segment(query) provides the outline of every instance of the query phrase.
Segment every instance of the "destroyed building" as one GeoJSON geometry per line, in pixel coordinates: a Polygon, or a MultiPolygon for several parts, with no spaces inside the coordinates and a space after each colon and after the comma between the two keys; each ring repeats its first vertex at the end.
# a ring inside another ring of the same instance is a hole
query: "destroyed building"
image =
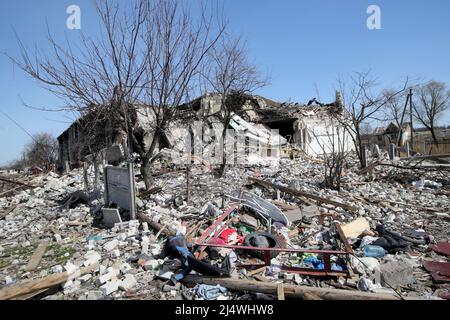
{"type": "MultiPolygon", "coordinates": [[[[296,103],[281,103],[259,96],[254,96],[248,95],[242,107],[242,111],[239,115],[243,120],[249,123],[255,128],[266,130],[277,130],[283,139],[282,142],[291,144],[309,154],[315,156],[332,152],[331,147],[332,143],[340,136],[345,142],[345,151],[349,151],[353,149],[350,137],[342,125],[342,121],[348,121],[348,116],[344,108],[339,91],[336,94],[336,101],[328,104],[323,104],[314,100],[313,103],[307,105],[296,103]]],[[[220,106],[221,102],[220,95],[212,94],[199,98],[192,104],[193,108],[200,116],[212,116],[220,112],[220,106]]],[[[232,123],[231,127],[235,129],[237,126],[232,123]]]]}
{"type": "MultiPolygon", "coordinates": [[[[314,100],[307,105],[288,103],[280,103],[257,95],[246,95],[238,112],[233,114],[229,127],[244,136],[246,140],[246,158],[248,159],[255,155],[272,158],[289,157],[290,153],[288,146],[298,149],[309,155],[315,156],[338,151],[333,149],[338,140],[343,142],[344,151],[349,151],[354,148],[349,135],[342,125],[342,121],[346,121],[346,112],[337,91],[335,103],[323,104],[314,100]]],[[[204,153],[215,154],[213,143],[221,134],[223,125],[218,116],[221,111],[221,96],[217,94],[207,94],[177,108],[176,115],[156,147],[156,152],[170,148],[170,152],[180,153],[186,145],[201,137],[203,145],[204,153]],[[203,141],[209,130],[210,140],[203,141]],[[194,137],[196,131],[201,130],[203,132],[194,137]]],[[[102,128],[97,134],[87,133],[92,127],[90,120],[83,117],[76,121],[62,134],[58,137],[59,145],[59,158],[62,166],[73,166],[92,151],[86,147],[86,136],[96,136],[96,147],[101,150],[114,145],[119,145],[128,149],[126,135],[119,122],[114,125],[108,118],[94,124],[102,128]]],[[[136,126],[145,133],[145,141],[151,141],[154,124],[154,111],[141,105],[135,108],[135,116],[136,126]]]]}
{"type": "Polygon", "coordinates": [[[57,137],[59,150],[58,151],[59,167],[68,170],[75,166],[87,156],[114,145],[126,146],[126,134],[118,123],[114,121],[114,117],[102,117],[106,110],[100,109],[97,113],[89,112],[72,123],[69,128],[65,130],[62,134],[57,137]]]}
{"type": "Polygon", "coordinates": [[[391,144],[397,144],[401,147],[405,146],[407,142],[411,142],[412,132],[412,128],[410,123],[404,123],[400,128],[396,123],[391,122],[387,127],[379,127],[374,130],[371,134],[362,135],[362,140],[364,144],[368,145],[372,145],[377,144],[379,147],[386,148],[391,144]]]}
{"type": "MultiPolygon", "coordinates": [[[[0,269],[0,299],[72,299],[87,300],[123,299],[198,300],[219,300],[298,299],[357,299],[361,300],[446,299],[450,297],[448,288],[435,286],[439,282],[450,282],[448,275],[449,181],[442,173],[449,170],[449,166],[421,158],[387,159],[383,152],[363,173],[357,165],[356,157],[349,153],[345,170],[341,170],[342,190],[338,191],[324,187],[324,160],[313,156],[327,151],[323,145],[341,137],[341,128],[337,123],[335,131],[327,131],[327,127],[339,115],[346,117],[338,102],[326,105],[313,101],[308,105],[280,104],[258,96],[247,96],[239,112],[233,115],[229,128],[242,133],[248,147],[247,160],[258,159],[261,149],[270,150],[262,161],[247,162],[245,166],[228,166],[225,175],[218,177],[209,163],[202,159],[187,168],[173,167],[158,161],[154,168],[152,185],[149,189],[131,162],[105,166],[103,171],[89,164],[61,175],[51,172],[35,175],[17,174],[0,177],[0,253],[3,258],[0,269]],[[302,156],[290,158],[282,151],[290,144],[304,151],[302,156]],[[266,161],[274,156],[278,161],[266,161]],[[30,278],[31,286],[23,278],[30,278]]],[[[159,152],[182,153],[184,144],[198,144],[204,151],[214,153],[214,139],[206,133],[210,128],[221,133],[220,100],[217,95],[206,95],[177,108],[177,115],[158,145],[159,152]],[[201,136],[191,135],[196,130],[201,132],[201,136]]],[[[76,122],[61,137],[61,153],[73,161],[85,157],[96,147],[107,152],[119,145],[127,149],[127,138],[117,122],[95,122],[101,130],[93,130],[87,118],[76,122]],[[99,135],[89,140],[87,134],[100,131],[99,135]]],[[[154,127],[153,117],[148,108],[135,107],[133,116],[137,128],[150,140],[154,127]]]]}

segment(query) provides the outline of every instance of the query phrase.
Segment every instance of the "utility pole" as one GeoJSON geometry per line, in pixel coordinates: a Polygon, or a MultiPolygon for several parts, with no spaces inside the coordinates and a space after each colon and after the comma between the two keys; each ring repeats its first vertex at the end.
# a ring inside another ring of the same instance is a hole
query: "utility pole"
{"type": "Polygon", "coordinates": [[[410,97],[410,118],[411,136],[411,148],[413,151],[414,147],[414,137],[413,120],[413,99],[412,101],[413,94],[413,90],[411,87],[409,95],[410,97]]]}
{"type": "Polygon", "coordinates": [[[409,92],[406,98],[405,105],[403,110],[400,124],[399,131],[397,139],[397,141],[396,145],[399,146],[400,146],[401,138],[403,134],[403,124],[404,118],[407,108],[409,100],[411,97],[412,92],[410,88],[410,94],[409,92]]]}

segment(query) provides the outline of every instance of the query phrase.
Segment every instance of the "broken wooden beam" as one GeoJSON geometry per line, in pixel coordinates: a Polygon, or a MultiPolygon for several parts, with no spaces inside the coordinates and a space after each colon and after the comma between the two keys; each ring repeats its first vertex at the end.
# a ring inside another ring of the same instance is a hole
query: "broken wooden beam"
{"type": "Polygon", "coordinates": [[[20,185],[14,188],[1,193],[0,192],[0,197],[2,197],[6,195],[7,194],[20,189],[24,187],[25,186],[20,186],[20,185]]]}
{"type": "Polygon", "coordinates": [[[383,199],[378,199],[374,198],[364,197],[363,199],[368,202],[375,204],[380,204],[378,205],[386,206],[386,204],[397,205],[414,208],[419,210],[431,212],[438,212],[440,213],[446,211],[441,208],[439,208],[425,207],[410,203],[406,203],[402,202],[394,201],[383,199]]]}
{"type": "Polygon", "coordinates": [[[99,267],[98,263],[81,269],[77,272],[73,273],[66,272],[54,274],[43,278],[20,283],[11,287],[0,290],[0,300],[7,300],[17,298],[38,291],[58,285],[62,284],[69,280],[73,275],[80,276],[89,273],[97,269],[99,267]]]}
{"type": "Polygon", "coordinates": [[[40,290],[18,297],[15,299],[13,300],[22,300],[20,301],[28,300],[41,294],[49,290],[50,290],[50,288],[47,288],[40,290]]]}
{"type": "Polygon", "coordinates": [[[249,180],[260,185],[264,187],[269,188],[277,189],[283,192],[299,197],[303,197],[307,198],[312,199],[319,202],[333,205],[337,207],[340,207],[346,210],[355,212],[359,209],[354,206],[349,205],[318,196],[302,191],[297,190],[277,185],[270,182],[251,177],[249,177],[249,180]]]}
{"type": "Polygon", "coordinates": [[[5,178],[1,176],[0,177],[0,181],[3,181],[14,184],[27,187],[32,188],[36,188],[37,186],[30,185],[22,182],[12,180],[5,178]]]}
{"type": "Polygon", "coordinates": [[[167,237],[171,237],[176,235],[175,233],[166,228],[165,227],[165,226],[159,223],[155,222],[150,218],[143,213],[142,212],[138,212],[137,214],[137,218],[143,222],[147,222],[148,226],[158,231],[161,231],[161,234],[167,237]]]}
{"type": "Polygon", "coordinates": [[[343,244],[346,251],[350,254],[354,254],[352,247],[348,241],[339,223],[335,222],[334,225],[341,241],[343,244]]]}
{"type": "MultiPolygon", "coordinates": [[[[394,295],[344,290],[340,289],[312,287],[284,284],[283,286],[285,298],[296,298],[305,299],[305,294],[313,295],[324,300],[400,300],[400,298],[394,295]]],[[[199,284],[216,285],[220,285],[234,291],[240,291],[257,292],[277,296],[278,284],[271,282],[262,282],[229,278],[218,278],[206,277],[195,275],[188,275],[183,280],[184,283],[194,285],[199,284]]],[[[306,296],[306,298],[310,298],[312,296],[306,296]]]]}
{"type": "Polygon", "coordinates": [[[0,212],[0,220],[4,219],[6,216],[16,209],[17,206],[12,206],[8,208],[3,212],[0,212]]]}
{"type": "Polygon", "coordinates": [[[278,300],[285,300],[284,287],[283,283],[278,283],[277,288],[277,294],[278,300]]]}
{"type": "Polygon", "coordinates": [[[25,270],[27,271],[31,271],[35,270],[38,266],[48,246],[48,242],[45,241],[40,243],[35,251],[31,257],[25,270]]]}
{"type": "Polygon", "coordinates": [[[144,191],[138,194],[137,197],[140,198],[145,198],[151,195],[159,192],[162,191],[162,188],[158,186],[157,186],[145,191],[144,191]]]}
{"type": "Polygon", "coordinates": [[[258,268],[254,270],[250,271],[245,274],[248,276],[252,276],[262,272],[265,271],[266,267],[267,266],[263,266],[263,267],[258,268]]]}
{"type": "Polygon", "coordinates": [[[379,161],[375,161],[359,171],[360,176],[361,175],[371,171],[377,166],[381,164],[380,163],[379,161]]]}
{"type": "Polygon", "coordinates": [[[324,300],[322,299],[316,295],[311,293],[305,293],[303,299],[306,300],[324,300]]]}

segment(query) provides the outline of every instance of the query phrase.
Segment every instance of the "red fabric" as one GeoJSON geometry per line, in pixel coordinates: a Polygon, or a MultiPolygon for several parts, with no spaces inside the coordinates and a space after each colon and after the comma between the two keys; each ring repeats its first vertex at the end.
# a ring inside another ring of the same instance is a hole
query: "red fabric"
{"type": "Polygon", "coordinates": [[[228,228],[230,229],[226,229],[220,234],[220,238],[224,240],[227,243],[231,242],[229,239],[230,236],[234,234],[237,234],[236,240],[237,238],[238,243],[242,244],[244,240],[244,237],[238,234],[236,229],[228,228]]]}
{"type": "Polygon", "coordinates": [[[236,229],[228,228],[230,229],[227,229],[223,230],[221,234],[220,233],[220,238],[221,238],[226,241],[229,242],[229,238],[232,234],[237,233],[236,229]]]}

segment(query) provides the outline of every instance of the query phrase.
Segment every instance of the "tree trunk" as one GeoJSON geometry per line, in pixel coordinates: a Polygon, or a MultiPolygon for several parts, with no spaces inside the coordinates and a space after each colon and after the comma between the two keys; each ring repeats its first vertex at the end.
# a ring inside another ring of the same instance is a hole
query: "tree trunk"
{"type": "MultiPolygon", "coordinates": [[[[154,134],[154,136],[151,144],[149,149],[143,157],[141,154],[141,168],[140,170],[143,177],[146,188],[147,191],[151,189],[153,185],[152,168],[152,160],[151,160],[155,150],[157,143],[160,139],[159,130],[157,129],[154,134]]],[[[159,126],[163,126],[162,124],[159,126]]]]}
{"type": "Polygon", "coordinates": [[[97,193],[98,191],[99,193],[99,170],[98,161],[96,157],[94,157],[94,191],[96,195],[97,193]]]}
{"type": "Polygon", "coordinates": [[[190,175],[191,165],[188,165],[186,168],[186,189],[187,195],[186,202],[188,206],[190,203],[190,196],[191,192],[190,183],[190,175]]]}
{"type": "Polygon", "coordinates": [[[88,192],[90,187],[89,186],[88,166],[88,164],[85,159],[85,161],[83,163],[83,173],[84,183],[85,191],[87,191],[88,192]]]}
{"type": "Polygon", "coordinates": [[[219,178],[223,177],[224,175],[225,170],[226,166],[226,158],[227,157],[223,156],[223,160],[222,163],[219,168],[218,174],[219,178]]]}
{"type": "Polygon", "coordinates": [[[218,174],[220,178],[224,176],[225,170],[227,163],[226,144],[226,135],[229,124],[231,120],[230,116],[229,118],[228,116],[224,122],[224,125],[222,135],[223,150],[222,157],[222,162],[220,166],[218,174]]]}
{"type": "Polygon", "coordinates": [[[151,162],[149,158],[144,157],[141,162],[141,166],[140,171],[141,173],[145,184],[146,190],[150,190],[153,184],[153,180],[151,166],[151,162]]]}
{"type": "Polygon", "coordinates": [[[358,127],[356,129],[356,135],[357,145],[358,143],[356,150],[358,158],[360,165],[360,169],[363,169],[364,167],[364,162],[362,152],[362,142],[359,128],[359,124],[358,127]]]}
{"type": "Polygon", "coordinates": [[[438,140],[436,135],[435,128],[433,127],[431,127],[430,130],[432,137],[433,140],[435,145],[437,146],[438,144],[438,140]]]}

